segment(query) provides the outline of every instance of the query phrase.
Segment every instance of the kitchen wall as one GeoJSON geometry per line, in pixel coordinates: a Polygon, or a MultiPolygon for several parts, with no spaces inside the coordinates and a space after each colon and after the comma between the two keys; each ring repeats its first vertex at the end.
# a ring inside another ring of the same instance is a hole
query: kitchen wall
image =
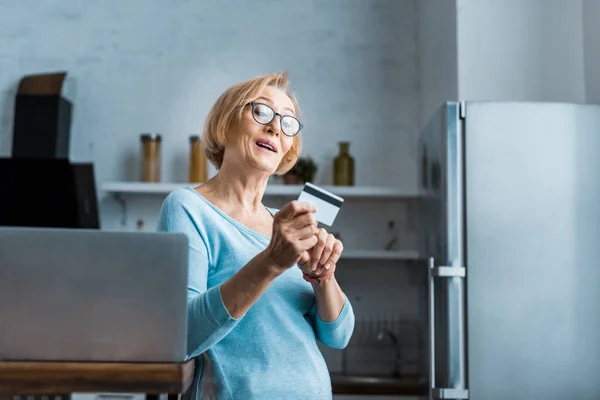
{"type": "Polygon", "coordinates": [[[440,104],[446,101],[459,99],[458,92],[456,0],[419,0],[419,59],[421,86],[420,119],[419,123],[422,128],[440,104]]]}
{"type": "Polygon", "coordinates": [[[584,60],[585,64],[586,100],[586,102],[600,104],[600,1],[596,0],[583,0],[583,42],[585,54],[584,60]]]}
{"type": "MultiPolygon", "coordinates": [[[[69,71],[68,93],[75,104],[72,131],[71,157],[75,160],[94,160],[99,184],[111,180],[137,180],[139,176],[139,132],[160,132],[163,136],[163,181],[185,181],[187,177],[188,135],[200,132],[206,114],[217,96],[230,85],[257,75],[282,70],[288,70],[304,111],[304,154],[312,156],[319,164],[318,183],[331,183],[332,159],[338,153],[337,142],[347,140],[352,142],[350,150],[356,160],[356,185],[387,185],[416,189],[416,136],[418,127],[419,89],[416,0],[396,1],[391,0],[326,2],[316,0],[297,2],[231,0],[212,2],[130,0],[126,2],[104,2],[92,5],[74,0],[43,3],[27,0],[18,2],[4,1],[0,18],[0,111],[0,155],[10,155],[13,100],[18,81],[22,75],[64,69],[69,71]]],[[[144,217],[146,230],[154,227],[158,199],[139,199],[138,203],[129,203],[127,229],[135,229],[136,219],[144,217]]],[[[102,226],[107,229],[122,229],[121,206],[101,193],[102,226]]]]}
{"type": "MultiPolygon", "coordinates": [[[[413,190],[417,185],[416,139],[418,130],[440,103],[447,100],[513,100],[580,101],[600,101],[599,3],[595,0],[367,0],[322,1],[226,0],[210,2],[143,0],[88,2],[76,1],[0,0],[0,156],[10,155],[15,89],[24,74],[61,70],[69,71],[67,94],[74,102],[71,159],[95,162],[98,182],[139,179],[139,133],[147,131],[163,133],[163,181],[182,182],[187,174],[188,135],[200,132],[205,115],[217,96],[230,84],[272,71],[288,70],[301,102],[305,126],[304,155],[310,155],[321,165],[316,182],[326,184],[331,182],[331,161],[337,151],[337,141],[350,140],[357,167],[357,184],[395,186],[413,190]]],[[[351,296],[358,316],[375,318],[374,325],[367,319],[366,332],[378,324],[376,317],[403,317],[420,312],[417,301],[419,278],[410,265],[362,261],[347,265],[339,273],[340,281],[351,296]]],[[[403,243],[411,244],[414,222],[410,204],[360,201],[347,205],[339,225],[348,243],[383,246],[388,239],[385,222],[394,218],[403,243]]],[[[161,197],[132,198],[127,201],[127,220],[123,226],[121,205],[113,198],[99,193],[104,229],[136,229],[137,219],[144,219],[144,229],[153,230],[161,197]]],[[[329,357],[339,369],[338,353],[329,357]]]]}
{"type": "Polygon", "coordinates": [[[72,79],[74,108],[72,155],[74,159],[92,159],[96,160],[99,181],[137,178],[139,143],[138,134],[145,131],[160,132],[165,136],[163,174],[165,181],[182,181],[187,177],[187,136],[200,131],[206,113],[218,95],[231,84],[262,74],[282,70],[289,71],[304,110],[305,134],[305,152],[315,158],[321,166],[319,181],[326,183],[331,181],[331,158],[336,155],[338,140],[353,141],[351,149],[357,160],[357,185],[415,185],[414,140],[417,124],[419,86],[416,33],[416,1],[395,1],[391,0],[328,2],[316,1],[227,1],[212,2],[130,0],[126,2],[106,2],[92,5],[74,0],[44,2],[26,1],[4,1],[0,17],[1,103],[2,108],[0,154],[7,155],[10,150],[12,101],[19,78],[24,74],[66,69],[72,79]]]}
{"type": "Polygon", "coordinates": [[[441,102],[451,99],[470,100],[563,101],[583,102],[588,101],[600,102],[600,65],[600,2],[591,0],[564,0],[420,0],[419,5],[419,53],[421,82],[420,127],[424,124],[441,102]]]}
{"type": "Polygon", "coordinates": [[[466,100],[566,101],[585,102],[585,84],[583,60],[582,21],[582,0],[457,0],[458,69],[459,99],[466,100]]]}
{"type": "MultiPolygon", "coordinates": [[[[416,138],[419,126],[420,88],[417,0],[276,1],[272,0],[169,1],[143,0],[84,2],[77,0],[45,1],[28,0],[16,1],[0,0],[0,156],[10,155],[15,90],[22,75],[66,69],[69,75],[65,94],[74,102],[71,153],[73,161],[94,161],[99,186],[106,181],[139,180],[140,132],[160,132],[163,136],[162,181],[181,182],[187,180],[188,135],[200,132],[206,114],[218,95],[231,84],[262,74],[287,69],[303,108],[304,154],[312,156],[320,166],[316,183],[331,183],[331,164],[339,141],[352,141],[350,150],[356,161],[356,184],[393,186],[414,190],[417,185],[416,138]]],[[[360,318],[406,318],[419,313],[415,278],[409,267],[401,263],[362,261],[345,264],[338,274],[360,318]]],[[[389,238],[387,220],[394,219],[402,244],[411,244],[414,227],[409,206],[403,202],[377,202],[361,201],[345,204],[337,225],[347,246],[383,248],[389,238]]],[[[143,230],[153,230],[162,196],[127,198],[126,221],[120,202],[99,192],[103,229],[137,229],[137,220],[144,220],[143,230]]],[[[328,355],[334,369],[340,368],[339,351],[328,355]]]]}

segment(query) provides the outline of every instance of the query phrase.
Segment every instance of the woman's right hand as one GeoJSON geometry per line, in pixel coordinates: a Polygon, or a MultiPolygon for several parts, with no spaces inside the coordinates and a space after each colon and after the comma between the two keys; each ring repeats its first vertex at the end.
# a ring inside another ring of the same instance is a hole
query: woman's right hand
{"type": "Polygon", "coordinates": [[[274,215],[274,219],[272,237],[266,252],[270,258],[280,270],[284,270],[294,266],[299,260],[308,261],[310,258],[309,250],[317,244],[317,222],[313,214],[317,211],[316,206],[309,203],[301,202],[294,200],[283,207],[274,215]]]}

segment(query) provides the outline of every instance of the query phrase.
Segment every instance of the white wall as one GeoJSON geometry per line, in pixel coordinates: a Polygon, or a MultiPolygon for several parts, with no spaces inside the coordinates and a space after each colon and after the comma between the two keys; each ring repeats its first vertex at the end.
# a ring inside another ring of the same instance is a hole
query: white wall
{"type": "Polygon", "coordinates": [[[145,131],[161,132],[164,136],[164,180],[183,181],[187,173],[187,136],[200,130],[208,109],[223,90],[236,82],[273,71],[288,70],[304,111],[306,154],[314,156],[321,166],[319,181],[326,183],[331,180],[331,160],[337,154],[337,141],[352,140],[351,151],[357,162],[356,181],[362,185],[412,185],[416,175],[412,154],[419,105],[416,30],[416,1],[377,0],[373,1],[349,0],[342,2],[263,0],[257,3],[239,0],[211,2],[129,0],[125,2],[100,4],[79,1],[43,2],[25,0],[3,4],[0,16],[0,61],[0,108],[3,112],[0,122],[0,155],[10,154],[13,99],[18,81],[23,74],[66,69],[76,85],[71,157],[87,160],[91,144],[100,180],[138,179],[139,133],[145,131]]]}
{"type": "Polygon", "coordinates": [[[459,95],[462,100],[570,101],[575,102],[585,102],[582,31],[581,25],[582,7],[581,0],[457,0],[458,63],[459,95]]]}
{"type": "Polygon", "coordinates": [[[587,102],[600,104],[600,1],[596,0],[583,0],[583,29],[584,35],[583,39],[585,55],[585,68],[586,98],[587,102]]]}
{"type": "MultiPolygon", "coordinates": [[[[151,131],[163,133],[163,181],[184,181],[187,177],[188,135],[200,132],[207,111],[223,90],[236,82],[273,71],[288,70],[304,111],[304,155],[311,155],[319,164],[318,183],[330,183],[332,159],[338,152],[337,141],[352,141],[351,152],[356,158],[356,184],[361,185],[389,185],[416,188],[416,136],[418,125],[419,93],[416,1],[379,0],[375,1],[349,0],[342,2],[262,0],[258,3],[239,0],[209,2],[128,0],[117,7],[71,0],[48,2],[26,1],[4,3],[0,15],[0,111],[0,155],[10,155],[14,96],[18,80],[26,74],[65,69],[69,71],[74,103],[71,156],[75,160],[94,159],[99,183],[109,180],[137,180],[139,175],[139,132],[151,131]]],[[[101,201],[103,228],[120,228],[120,209],[108,198],[101,201]]]]}
{"type": "Polygon", "coordinates": [[[419,5],[419,52],[421,88],[420,127],[426,122],[436,108],[443,102],[449,100],[565,101],[586,102],[586,87],[589,92],[587,100],[600,101],[600,65],[600,1],[593,0],[572,0],[420,0],[419,5]],[[584,15],[585,43],[581,24],[584,15]]]}
{"type": "Polygon", "coordinates": [[[421,127],[425,124],[435,110],[444,102],[458,99],[457,43],[456,8],[456,0],[420,0],[419,5],[419,49],[421,93],[420,114],[420,119],[419,123],[421,127]]]}
{"type": "MultiPolygon", "coordinates": [[[[311,155],[320,165],[317,183],[330,183],[332,158],[337,154],[337,141],[350,140],[356,161],[356,185],[386,185],[417,189],[416,141],[420,108],[417,29],[417,0],[358,0],[328,1],[222,0],[218,1],[152,0],[88,2],[77,0],[46,1],[28,0],[0,2],[0,156],[10,155],[14,98],[17,84],[22,75],[67,69],[70,79],[69,96],[74,103],[71,159],[95,161],[98,182],[139,179],[139,133],[147,131],[163,133],[163,181],[185,181],[187,173],[188,135],[200,132],[205,115],[219,94],[230,85],[254,76],[280,70],[288,70],[304,111],[304,155],[311,155]]],[[[419,314],[413,277],[401,264],[364,262],[340,266],[338,278],[351,298],[358,317],[419,314]]],[[[383,249],[388,240],[387,222],[394,219],[403,247],[413,243],[411,213],[405,204],[346,202],[334,229],[341,231],[346,247],[383,249]]],[[[106,229],[136,229],[136,220],[144,220],[144,230],[153,230],[162,197],[130,198],[127,202],[127,222],[121,226],[121,206],[112,198],[101,194],[102,227],[106,229]]],[[[339,352],[328,357],[334,369],[339,368],[339,352]]]]}

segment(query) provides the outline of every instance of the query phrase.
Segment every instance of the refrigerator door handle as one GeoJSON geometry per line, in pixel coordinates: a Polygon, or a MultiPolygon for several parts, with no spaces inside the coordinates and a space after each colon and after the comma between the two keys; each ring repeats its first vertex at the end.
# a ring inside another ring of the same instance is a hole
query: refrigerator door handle
{"type": "Polygon", "coordinates": [[[436,361],[435,356],[435,278],[464,278],[466,275],[466,267],[438,266],[436,267],[434,258],[430,256],[428,264],[429,305],[428,314],[429,323],[430,367],[430,399],[451,399],[455,400],[462,399],[469,399],[469,392],[467,389],[455,388],[435,388],[435,365],[436,361]]]}
{"type": "Polygon", "coordinates": [[[435,265],[432,269],[432,273],[433,277],[460,277],[464,278],[466,275],[466,269],[463,267],[459,267],[441,266],[435,267],[435,265]]]}
{"type": "Polygon", "coordinates": [[[469,395],[468,390],[464,389],[432,389],[432,398],[437,399],[450,399],[454,400],[459,399],[469,399],[469,395]]]}
{"type": "Polygon", "coordinates": [[[435,312],[434,310],[435,304],[434,281],[433,273],[435,266],[434,257],[430,257],[428,264],[428,280],[429,302],[428,316],[429,324],[429,351],[430,363],[429,368],[430,378],[430,398],[432,398],[435,387],[435,320],[434,316],[435,312]]]}

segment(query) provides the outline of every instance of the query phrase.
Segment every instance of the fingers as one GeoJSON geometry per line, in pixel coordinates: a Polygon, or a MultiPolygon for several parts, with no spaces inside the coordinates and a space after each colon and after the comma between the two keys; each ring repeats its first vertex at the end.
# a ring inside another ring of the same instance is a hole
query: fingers
{"type": "Polygon", "coordinates": [[[298,210],[299,214],[295,214],[296,216],[292,217],[284,211],[283,215],[284,217],[279,216],[277,222],[280,227],[283,234],[290,239],[295,240],[299,239],[303,240],[315,235],[317,232],[317,222],[312,212],[307,210],[306,205],[311,206],[308,203],[292,202],[290,204],[290,209],[298,210]],[[281,218],[285,218],[282,221],[281,218]]]}
{"type": "Polygon", "coordinates": [[[309,227],[309,234],[315,234],[316,232],[317,222],[313,214],[316,208],[310,204],[295,201],[290,203],[283,208],[275,215],[276,219],[275,223],[280,226],[292,236],[306,238],[307,236],[302,229],[309,227]],[[299,235],[299,232],[292,232],[301,230],[304,232],[299,235]]]}
{"type": "Polygon", "coordinates": [[[327,270],[331,269],[332,266],[337,264],[340,258],[343,251],[343,246],[342,242],[334,238],[333,249],[328,259],[320,263],[325,266],[323,267],[327,270]]]}
{"type": "Polygon", "coordinates": [[[298,263],[299,259],[310,260],[310,255],[308,251],[315,246],[318,240],[316,234],[317,232],[316,221],[313,215],[316,210],[316,206],[304,202],[292,201],[275,214],[273,224],[273,235],[267,250],[276,263],[283,268],[288,268],[294,264],[298,263]]]}
{"type": "Polygon", "coordinates": [[[294,263],[297,264],[302,260],[306,260],[306,259],[310,260],[310,256],[309,251],[315,244],[317,240],[315,235],[312,235],[305,239],[299,239],[295,240],[290,243],[291,247],[292,248],[296,258],[295,257],[294,263]]]}
{"type": "Polygon", "coordinates": [[[305,202],[300,202],[296,200],[293,200],[278,211],[275,215],[275,217],[284,218],[293,218],[300,215],[310,213],[314,213],[318,210],[315,205],[305,202]]]}
{"type": "Polygon", "coordinates": [[[326,274],[339,260],[343,251],[343,246],[342,242],[335,238],[332,234],[328,234],[324,229],[320,229],[317,235],[317,243],[311,252],[310,262],[304,262],[300,267],[308,273],[316,276],[326,274]]]}
{"type": "Polygon", "coordinates": [[[325,275],[329,270],[330,269],[325,269],[322,265],[315,270],[310,272],[310,274],[316,277],[325,275]]]}
{"type": "Polygon", "coordinates": [[[332,234],[328,234],[326,238],[326,242],[320,260],[318,260],[318,263],[324,266],[331,256],[333,252],[336,239],[332,234]]]}
{"type": "Polygon", "coordinates": [[[300,229],[308,226],[312,226],[315,227],[315,232],[312,232],[316,234],[316,232],[317,222],[312,213],[308,213],[310,214],[304,214],[300,216],[296,217],[291,221],[290,222],[290,226],[294,228],[295,229],[300,229]]]}
{"type": "Polygon", "coordinates": [[[319,229],[317,236],[318,241],[313,250],[311,256],[311,269],[314,270],[316,269],[323,254],[327,243],[328,237],[328,233],[324,228],[319,229]]]}
{"type": "Polygon", "coordinates": [[[294,233],[294,235],[297,239],[304,240],[312,237],[316,237],[317,229],[315,225],[309,225],[300,229],[296,229],[294,233]]]}
{"type": "Polygon", "coordinates": [[[310,261],[310,255],[308,251],[304,251],[299,260],[297,264],[302,268],[307,265],[310,261]]]}
{"type": "MultiPolygon", "coordinates": [[[[301,257],[305,257],[305,256],[304,252],[309,253],[310,249],[314,247],[317,242],[317,238],[314,234],[309,237],[308,238],[299,240],[298,243],[299,249],[303,249],[304,250],[301,256],[301,257]]],[[[308,254],[308,258],[310,259],[310,254],[308,254]]]]}

